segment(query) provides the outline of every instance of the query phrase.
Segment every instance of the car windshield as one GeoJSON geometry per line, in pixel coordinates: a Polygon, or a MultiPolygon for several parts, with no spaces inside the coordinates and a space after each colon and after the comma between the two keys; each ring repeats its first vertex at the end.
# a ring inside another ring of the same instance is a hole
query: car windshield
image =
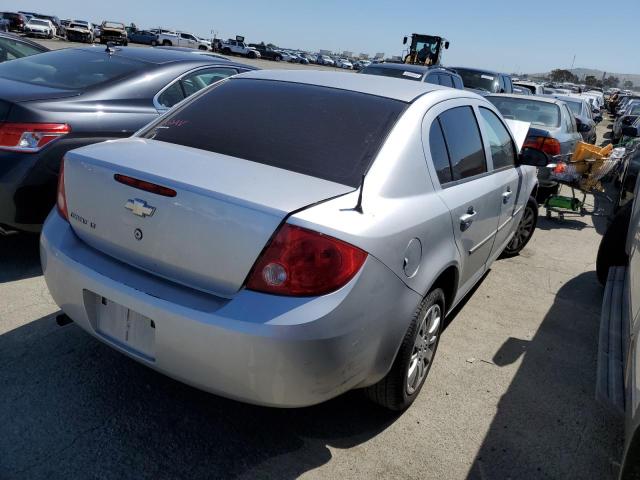
{"type": "Polygon", "coordinates": [[[124,24],[111,22],[105,22],[103,25],[104,28],[120,29],[124,29],[124,24]]]}
{"type": "Polygon", "coordinates": [[[375,75],[395,78],[399,78],[417,81],[421,81],[423,74],[418,72],[395,68],[388,68],[383,66],[375,65],[370,65],[360,71],[361,74],[375,75]]]}
{"type": "Polygon", "coordinates": [[[51,87],[71,90],[88,88],[118,78],[130,75],[144,68],[145,63],[103,53],[102,51],[87,51],[69,48],[27,57],[4,63],[0,63],[0,77],[12,80],[51,87]]]}
{"type": "Polygon", "coordinates": [[[498,93],[498,78],[494,73],[480,71],[457,68],[456,71],[462,78],[465,87],[493,93],[498,93]]]}
{"type": "Polygon", "coordinates": [[[33,25],[48,26],[49,26],[49,23],[47,21],[35,19],[33,19],[29,21],[29,24],[33,25]]]}
{"type": "Polygon", "coordinates": [[[518,98],[499,96],[488,96],[487,99],[491,101],[498,109],[505,118],[518,120],[534,124],[552,128],[557,128],[560,124],[560,112],[559,107],[555,104],[527,98],[518,98]]]}
{"type": "Polygon", "coordinates": [[[358,186],[386,136],[406,106],[405,102],[346,90],[285,82],[248,79],[235,79],[220,83],[193,101],[175,110],[141,135],[146,138],[182,145],[249,160],[354,187],[358,186]],[[223,115],[211,115],[212,110],[226,113],[223,115]],[[247,141],[249,131],[251,141],[247,141]]]}

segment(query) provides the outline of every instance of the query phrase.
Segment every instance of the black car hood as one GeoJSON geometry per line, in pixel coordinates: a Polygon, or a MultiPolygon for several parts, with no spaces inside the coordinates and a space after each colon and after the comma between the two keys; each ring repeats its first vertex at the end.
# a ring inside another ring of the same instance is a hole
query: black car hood
{"type": "Polygon", "coordinates": [[[80,95],[80,91],[61,89],[12,80],[0,77],[0,99],[17,103],[30,101],[56,99],[72,97],[80,95]]]}

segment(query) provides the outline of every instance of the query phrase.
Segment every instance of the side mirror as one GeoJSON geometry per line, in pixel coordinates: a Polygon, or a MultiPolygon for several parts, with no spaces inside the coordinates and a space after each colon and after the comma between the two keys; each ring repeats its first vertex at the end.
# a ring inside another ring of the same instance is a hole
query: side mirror
{"type": "Polygon", "coordinates": [[[522,150],[519,156],[519,165],[526,165],[538,167],[545,167],[550,163],[550,157],[544,152],[534,148],[526,147],[522,149],[522,150]]]}
{"type": "Polygon", "coordinates": [[[622,120],[623,125],[630,125],[632,124],[634,119],[631,117],[624,117],[622,120]]]}
{"type": "Polygon", "coordinates": [[[595,116],[594,120],[596,123],[600,123],[603,119],[603,116],[601,115],[596,115],[596,118],[595,116]]]}
{"type": "Polygon", "coordinates": [[[403,39],[403,45],[406,45],[408,39],[406,35],[403,39]]]}
{"type": "Polygon", "coordinates": [[[446,41],[444,45],[445,49],[448,49],[450,44],[449,41],[446,41]]]}
{"type": "Polygon", "coordinates": [[[623,136],[632,137],[637,137],[639,136],[638,132],[638,128],[635,126],[627,126],[622,128],[622,132],[623,136]]]}
{"type": "Polygon", "coordinates": [[[577,131],[581,133],[586,133],[590,131],[591,129],[589,125],[585,123],[581,122],[577,122],[577,131]]]}

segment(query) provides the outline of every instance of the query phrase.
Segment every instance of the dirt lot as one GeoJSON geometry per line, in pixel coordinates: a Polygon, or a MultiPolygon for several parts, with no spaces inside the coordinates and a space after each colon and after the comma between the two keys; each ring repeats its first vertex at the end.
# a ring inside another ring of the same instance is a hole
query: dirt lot
{"type": "Polygon", "coordinates": [[[363,401],[356,391],[319,406],[297,410],[276,410],[245,405],[203,393],[162,376],[108,348],[72,324],[60,328],[54,319],[58,310],[48,294],[39,266],[37,237],[19,235],[0,239],[0,479],[29,479],[143,478],[156,479],[237,478],[397,478],[434,479],[611,478],[620,455],[622,425],[594,401],[597,336],[602,289],[595,278],[595,259],[603,222],[601,217],[567,217],[564,221],[541,218],[532,241],[519,257],[497,261],[468,301],[459,309],[444,332],[435,364],[418,401],[401,416],[389,414],[363,401]]]}

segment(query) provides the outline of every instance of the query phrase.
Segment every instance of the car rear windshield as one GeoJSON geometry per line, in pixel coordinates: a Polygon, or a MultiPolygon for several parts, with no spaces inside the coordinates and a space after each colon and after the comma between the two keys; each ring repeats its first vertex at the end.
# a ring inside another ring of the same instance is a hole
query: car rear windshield
{"type": "Polygon", "coordinates": [[[167,116],[163,120],[141,135],[146,138],[187,146],[240,158],[316,177],[354,187],[358,186],[384,140],[407,104],[401,101],[339,89],[287,82],[249,79],[233,79],[221,83],[167,116]]]}
{"type": "Polygon", "coordinates": [[[360,73],[365,74],[383,76],[395,78],[399,78],[417,81],[422,81],[423,74],[419,72],[415,72],[407,70],[394,68],[387,68],[379,66],[372,65],[363,69],[360,73]]]}
{"type": "Polygon", "coordinates": [[[548,127],[558,127],[560,124],[560,112],[559,108],[556,104],[524,98],[515,98],[500,96],[488,96],[487,99],[491,101],[498,109],[505,118],[518,120],[548,127]]]}
{"type": "Polygon", "coordinates": [[[465,88],[475,89],[493,93],[497,93],[499,84],[497,75],[490,72],[486,72],[473,70],[469,70],[460,68],[456,68],[456,71],[462,78],[465,88]]]}
{"type": "Polygon", "coordinates": [[[94,52],[74,49],[62,49],[22,58],[10,62],[0,63],[0,78],[2,78],[62,89],[84,89],[132,74],[144,68],[145,63],[105,53],[101,49],[94,52]]]}

